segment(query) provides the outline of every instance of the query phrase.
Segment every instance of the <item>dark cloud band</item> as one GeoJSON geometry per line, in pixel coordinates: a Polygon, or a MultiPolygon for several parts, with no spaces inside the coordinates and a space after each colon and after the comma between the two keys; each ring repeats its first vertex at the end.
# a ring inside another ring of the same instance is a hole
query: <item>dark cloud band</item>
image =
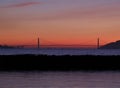
{"type": "Polygon", "coordinates": [[[25,2],[23,3],[13,4],[1,7],[0,8],[11,8],[20,7],[31,6],[32,5],[43,4],[42,2],[25,2]]]}

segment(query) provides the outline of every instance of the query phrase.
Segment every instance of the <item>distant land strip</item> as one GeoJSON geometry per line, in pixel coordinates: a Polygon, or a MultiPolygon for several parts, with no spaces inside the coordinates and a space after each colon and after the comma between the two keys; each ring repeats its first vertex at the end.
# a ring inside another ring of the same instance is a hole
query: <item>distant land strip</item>
{"type": "MultiPolygon", "coordinates": [[[[94,45],[73,45],[75,44],[71,45],[65,45],[61,44],[57,44],[55,45],[40,45],[39,47],[44,48],[52,47],[51,48],[53,47],[54,48],[96,48],[98,46],[94,45]]],[[[0,46],[2,48],[33,48],[31,47],[35,48],[36,46],[36,48],[39,46],[35,45],[11,45],[13,46],[5,45],[1,46],[3,45],[0,46]]],[[[102,46],[102,45],[101,44],[101,46],[102,46]]]]}

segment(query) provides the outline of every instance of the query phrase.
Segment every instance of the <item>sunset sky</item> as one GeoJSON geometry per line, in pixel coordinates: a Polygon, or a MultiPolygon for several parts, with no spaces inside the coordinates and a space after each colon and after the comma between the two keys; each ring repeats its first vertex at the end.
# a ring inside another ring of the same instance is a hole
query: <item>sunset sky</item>
{"type": "Polygon", "coordinates": [[[99,36],[101,40],[101,44],[104,44],[113,41],[120,40],[120,0],[0,0],[0,44],[18,45],[27,44],[36,44],[37,37],[39,36],[42,44],[86,44],[84,45],[91,44],[96,44],[96,41],[99,36]]]}

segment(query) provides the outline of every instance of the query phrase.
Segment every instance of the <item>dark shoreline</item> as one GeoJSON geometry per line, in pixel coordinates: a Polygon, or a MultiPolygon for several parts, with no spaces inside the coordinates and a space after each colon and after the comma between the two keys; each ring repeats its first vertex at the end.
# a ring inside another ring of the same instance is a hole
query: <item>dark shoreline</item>
{"type": "Polygon", "coordinates": [[[51,55],[53,56],[41,55],[0,55],[0,71],[35,71],[33,70],[38,71],[81,71],[79,70],[86,71],[100,71],[115,70],[119,70],[120,72],[120,59],[119,61],[120,56],[94,56],[90,55],[72,56],[67,55],[61,56],[57,56],[51,55]]]}

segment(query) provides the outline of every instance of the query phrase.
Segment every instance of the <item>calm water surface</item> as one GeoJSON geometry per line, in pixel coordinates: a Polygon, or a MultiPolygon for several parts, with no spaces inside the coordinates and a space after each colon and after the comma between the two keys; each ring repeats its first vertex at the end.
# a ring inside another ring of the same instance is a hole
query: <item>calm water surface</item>
{"type": "Polygon", "coordinates": [[[118,71],[108,71],[104,72],[0,72],[0,88],[120,88],[120,72],[118,71]]]}

